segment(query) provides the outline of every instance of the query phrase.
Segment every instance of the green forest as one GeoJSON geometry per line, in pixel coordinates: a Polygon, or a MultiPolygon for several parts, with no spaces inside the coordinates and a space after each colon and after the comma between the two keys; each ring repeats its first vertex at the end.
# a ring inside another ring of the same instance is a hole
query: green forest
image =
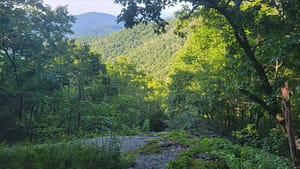
{"type": "Polygon", "coordinates": [[[177,36],[174,32],[176,28],[176,19],[169,19],[166,33],[159,35],[154,33],[153,28],[153,24],[149,25],[140,24],[135,26],[131,29],[124,29],[120,31],[106,36],[100,37],[87,37],[79,39],[81,43],[90,45],[91,49],[102,56],[103,61],[108,62],[112,62],[116,60],[120,56],[124,57],[130,62],[136,64],[137,69],[143,71],[149,75],[158,79],[166,80],[169,74],[169,71],[172,64],[172,59],[174,54],[182,47],[184,43],[184,39],[177,36]]]}
{"type": "Polygon", "coordinates": [[[173,145],[180,145],[184,149],[164,166],[169,169],[266,168],[299,168],[300,126],[300,0],[182,0],[189,3],[175,13],[176,18],[165,20],[160,17],[162,10],[179,2],[175,0],[161,1],[137,0],[114,0],[124,8],[118,17],[118,21],[124,21],[126,29],[104,36],[72,39],[72,25],[76,20],[68,11],[67,6],[60,6],[54,9],[39,0],[1,0],[0,5],[0,169],[123,169],[133,168],[139,155],[147,153],[162,153],[164,149],[157,140],[148,143],[137,151],[123,152],[118,141],[111,141],[103,145],[77,143],[78,140],[101,137],[138,136],[146,136],[164,133],[162,139],[173,145]]]}

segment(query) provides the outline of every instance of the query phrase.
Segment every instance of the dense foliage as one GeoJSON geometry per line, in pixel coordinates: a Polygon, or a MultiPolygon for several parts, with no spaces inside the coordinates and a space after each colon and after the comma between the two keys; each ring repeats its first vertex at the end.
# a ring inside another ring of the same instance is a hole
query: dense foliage
{"type": "Polygon", "coordinates": [[[146,131],[163,131],[166,127],[165,123],[164,106],[161,104],[165,102],[164,95],[166,89],[161,81],[148,76],[142,71],[138,71],[134,63],[128,62],[124,57],[119,57],[115,62],[108,67],[110,76],[117,86],[118,91],[118,95],[110,100],[111,104],[115,105],[116,109],[114,111],[117,124],[122,125],[121,130],[127,129],[128,131],[123,134],[129,133],[134,129],[146,131]]]}
{"type": "Polygon", "coordinates": [[[202,169],[206,168],[209,169],[213,168],[214,169],[221,168],[238,169],[242,168],[249,169],[257,168],[284,169],[292,168],[289,163],[287,159],[277,156],[261,150],[246,146],[241,146],[237,144],[234,144],[228,140],[221,138],[210,138],[206,137],[201,139],[191,138],[184,132],[174,133],[169,134],[169,138],[184,144],[190,148],[183,151],[178,155],[177,159],[168,162],[167,167],[171,169],[188,169],[186,168],[202,169]]]}
{"type": "Polygon", "coordinates": [[[103,63],[101,55],[91,51],[89,45],[83,45],[67,38],[73,19],[68,13],[65,7],[60,7],[54,10],[49,7],[43,5],[41,1],[31,0],[33,1],[1,1],[1,15],[0,78],[0,118],[0,141],[14,142],[23,140],[40,141],[68,137],[74,137],[104,135],[113,133],[128,134],[143,130],[147,131],[152,130],[159,131],[165,128],[163,120],[163,109],[160,103],[164,92],[160,82],[148,76],[143,72],[137,70],[135,65],[121,59],[108,67],[103,63]]]}
{"type": "MultiPolygon", "coordinates": [[[[277,117],[282,117],[279,105],[280,101],[280,88],[284,81],[288,81],[292,87],[291,90],[295,93],[291,97],[293,117],[298,117],[299,99],[299,88],[297,75],[299,74],[296,67],[287,65],[300,59],[292,56],[293,50],[298,50],[297,41],[295,45],[285,46],[279,46],[284,44],[294,43],[283,37],[278,37],[277,28],[273,28],[268,32],[254,32],[254,28],[248,28],[246,24],[244,28],[248,31],[246,35],[250,44],[255,46],[255,56],[258,64],[263,67],[264,75],[260,75],[251,61],[247,57],[243,48],[241,49],[241,44],[237,41],[236,36],[225,17],[213,10],[201,10],[198,15],[189,21],[184,18],[180,26],[187,22],[193,31],[188,34],[182,29],[179,31],[189,37],[185,45],[177,55],[174,60],[179,64],[174,64],[174,73],[171,74],[172,80],[169,87],[170,89],[169,102],[171,115],[178,114],[182,117],[182,113],[191,114],[192,117],[204,118],[212,122],[221,133],[225,133],[234,130],[238,130],[252,124],[257,133],[257,137],[250,139],[244,138],[248,143],[266,136],[272,128],[276,128],[276,123],[272,119],[283,120],[277,117]],[[264,76],[268,78],[264,83],[260,76],[264,76]],[[266,90],[272,90],[272,93],[266,94],[266,90]],[[263,38],[260,36],[267,36],[263,38]]],[[[254,4],[246,2],[240,6],[242,11],[246,11],[256,5],[266,7],[258,9],[262,16],[264,12],[275,9],[261,2],[253,2],[254,4]]],[[[296,118],[294,124],[298,133],[299,118],[296,118]]],[[[277,13],[272,13],[264,14],[265,17],[275,17],[277,13]]],[[[244,133],[241,137],[245,137],[252,133],[244,133]]],[[[260,22],[258,24],[267,26],[268,23],[260,22]]],[[[186,11],[183,11],[180,16],[184,15],[186,11]]],[[[284,124],[280,122],[280,124],[284,129],[284,124]]],[[[259,15],[251,17],[263,17],[259,15]]],[[[284,32],[288,34],[291,32],[284,32]]]]}
{"type": "MultiPolygon", "coordinates": [[[[179,119],[196,119],[212,121],[216,129],[223,133],[241,129],[248,126],[254,125],[259,137],[251,139],[256,140],[261,136],[266,136],[269,131],[279,125],[284,133],[288,137],[292,160],[295,162],[296,157],[294,135],[290,126],[291,122],[283,112],[281,101],[285,104],[283,109],[287,112],[285,101],[291,102],[291,109],[293,113],[295,129],[299,128],[299,115],[297,111],[299,107],[299,58],[297,53],[299,49],[299,12],[299,1],[295,0],[286,1],[278,0],[256,0],[252,1],[244,0],[235,1],[229,0],[182,0],[188,3],[177,15],[180,20],[177,33],[188,38],[185,45],[177,55],[175,59],[174,69],[171,75],[171,81],[169,87],[169,106],[170,124],[177,128],[179,119]],[[290,97],[281,97],[282,87],[289,82],[290,97]]],[[[179,3],[177,0],[150,2],[146,0],[136,1],[114,0],[125,7],[119,16],[119,20],[125,21],[125,26],[130,27],[139,23],[155,22],[157,26],[157,31],[165,31],[165,21],[160,18],[160,13],[163,8],[179,3]]],[[[193,126],[185,124],[193,121],[181,120],[183,128],[193,126]]],[[[243,137],[250,134],[243,135],[237,134],[236,137],[243,137]]]]}
{"type": "MultiPolygon", "coordinates": [[[[44,111],[41,105],[45,105],[45,99],[51,95],[50,91],[55,89],[55,74],[52,78],[49,71],[49,64],[54,57],[60,53],[64,53],[63,51],[67,45],[67,40],[64,35],[70,32],[70,23],[74,20],[68,13],[65,7],[60,7],[53,11],[48,7],[44,7],[41,1],[0,1],[1,21],[0,57],[1,67],[0,71],[1,105],[1,126],[0,139],[6,138],[10,140],[22,139],[25,137],[31,136],[33,131],[34,119],[43,119],[43,115],[44,111]]],[[[44,125],[40,123],[36,125],[44,125]]]]}

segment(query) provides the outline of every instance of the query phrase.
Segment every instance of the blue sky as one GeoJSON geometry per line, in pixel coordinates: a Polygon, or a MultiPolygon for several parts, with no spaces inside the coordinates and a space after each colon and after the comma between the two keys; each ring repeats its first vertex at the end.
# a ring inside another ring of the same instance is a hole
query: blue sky
{"type": "MultiPolygon", "coordinates": [[[[113,0],[44,0],[44,4],[48,4],[54,8],[59,5],[67,5],[69,11],[72,15],[76,15],[88,12],[98,12],[111,14],[117,16],[120,12],[122,8],[122,7],[114,3],[113,0]]],[[[179,5],[172,8],[165,10],[163,13],[164,16],[170,16],[174,11],[179,10],[181,6],[179,5]]]]}

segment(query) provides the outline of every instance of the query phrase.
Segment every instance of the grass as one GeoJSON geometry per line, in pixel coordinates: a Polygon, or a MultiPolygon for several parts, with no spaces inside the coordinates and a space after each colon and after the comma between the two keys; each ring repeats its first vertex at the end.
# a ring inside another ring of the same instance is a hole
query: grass
{"type": "Polygon", "coordinates": [[[118,145],[114,144],[110,144],[99,146],[95,144],[61,144],[57,145],[49,144],[50,145],[36,146],[33,145],[29,146],[17,146],[9,148],[4,147],[0,148],[0,169],[87,169],[85,168],[94,169],[125,169],[129,167],[133,164],[135,160],[135,156],[128,154],[122,154],[120,153],[118,145]]]}

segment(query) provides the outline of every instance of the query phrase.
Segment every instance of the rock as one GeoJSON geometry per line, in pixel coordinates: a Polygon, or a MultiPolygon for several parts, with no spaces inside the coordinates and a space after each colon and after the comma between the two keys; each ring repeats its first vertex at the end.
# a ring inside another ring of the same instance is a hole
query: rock
{"type": "Polygon", "coordinates": [[[176,155],[180,153],[182,149],[180,145],[174,145],[176,146],[171,146],[162,153],[156,154],[146,154],[148,155],[143,154],[138,156],[136,162],[136,166],[135,164],[134,169],[166,169],[166,166],[165,166],[167,162],[176,158],[176,155]]]}
{"type": "Polygon", "coordinates": [[[125,136],[105,137],[101,137],[90,139],[86,139],[82,141],[85,143],[95,143],[100,145],[103,144],[108,143],[112,141],[116,141],[120,146],[120,151],[123,152],[128,152],[136,149],[141,147],[145,145],[149,142],[158,140],[157,144],[161,147],[165,148],[163,149],[165,150],[161,153],[151,154],[138,154],[135,164],[135,165],[127,169],[166,169],[166,163],[171,160],[175,159],[177,154],[179,154],[183,148],[183,146],[179,144],[177,144],[171,143],[162,139],[162,134],[154,134],[151,136],[125,136]]]}

